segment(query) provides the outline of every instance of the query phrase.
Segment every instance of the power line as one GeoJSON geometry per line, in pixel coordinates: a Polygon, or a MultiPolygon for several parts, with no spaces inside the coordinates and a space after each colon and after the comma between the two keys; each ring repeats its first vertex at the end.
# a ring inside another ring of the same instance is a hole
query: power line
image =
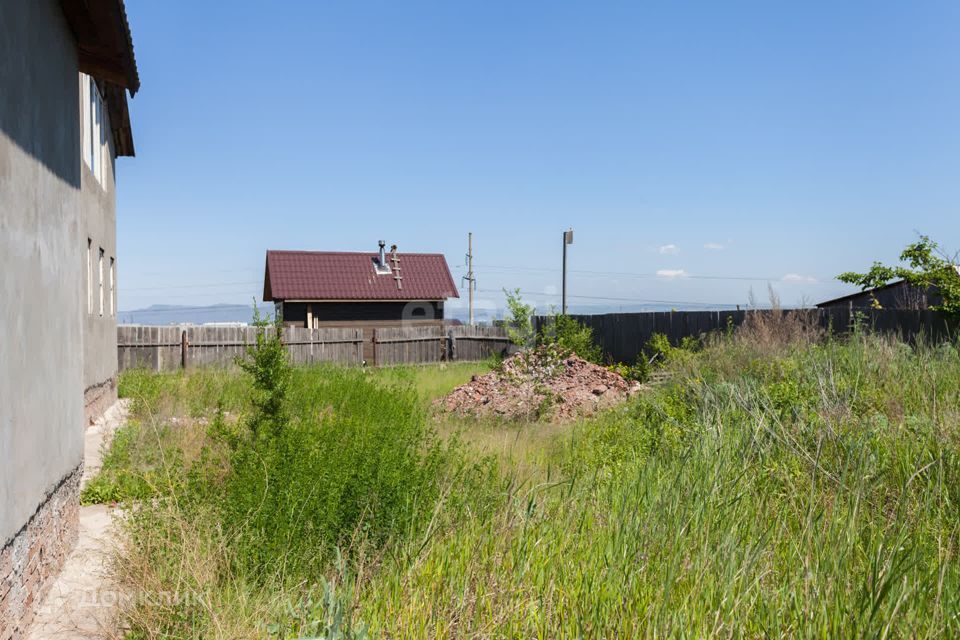
{"type": "MultiPolygon", "coordinates": [[[[749,281],[760,282],[778,282],[783,281],[783,277],[737,276],[720,276],[700,275],[666,276],[656,273],[621,272],[586,270],[572,270],[568,272],[572,274],[608,277],[606,276],[624,277],[649,278],[686,279],[715,280],[749,281]]],[[[496,269],[510,271],[524,271],[550,273],[556,273],[557,269],[552,268],[499,265],[482,265],[476,264],[475,266],[487,269],[496,269]]],[[[803,282],[803,284],[833,284],[836,280],[831,278],[826,280],[820,279],[810,282],[803,282]]]]}
{"type": "MultiPolygon", "coordinates": [[[[685,301],[633,298],[600,296],[578,295],[568,294],[567,297],[572,298],[605,301],[628,302],[639,304],[673,304],[693,306],[733,306],[737,303],[724,303],[720,302],[716,303],[685,301]]],[[[534,292],[521,290],[520,294],[530,296],[544,296],[555,297],[563,295],[559,293],[534,292]]],[[[480,289],[479,291],[487,293],[502,293],[501,291],[489,289],[480,289]]]]}

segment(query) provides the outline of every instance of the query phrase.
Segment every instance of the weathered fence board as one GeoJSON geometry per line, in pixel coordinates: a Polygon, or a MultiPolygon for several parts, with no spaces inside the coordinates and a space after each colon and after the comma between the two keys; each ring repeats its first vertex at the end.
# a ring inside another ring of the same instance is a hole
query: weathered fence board
{"type": "MultiPolygon", "coordinates": [[[[228,366],[245,353],[248,346],[256,342],[258,328],[247,326],[228,327],[212,326],[162,327],[119,325],[118,330],[118,366],[120,371],[133,368],[145,368],[157,371],[172,371],[184,367],[211,366],[228,366]]],[[[283,329],[283,340],[293,364],[305,364],[323,362],[334,362],[346,364],[360,364],[362,360],[363,334],[362,329],[346,328],[329,328],[313,329],[288,327],[283,329]]]]}
{"type": "MultiPolygon", "coordinates": [[[[118,365],[120,371],[133,368],[145,368],[157,371],[173,371],[183,367],[228,366],[245,353],[248,346],[255,343],[259,328],[246,326],[178,326],[161,327],[130,325],[119,325],[118,330],[118,365]]],[[[513,349],[506,331],[499,327],[470,327],[413,326],[375,329],[373,333],[374,361],[368,364],[384,365],[428,363],[449,360],[482,360],[494,354],[506,355],[513,349]]],[[[293,365],[329,362],[358,365],[364,362],[364,332],[362,328],[321,328],[313,329],[289,327],[283,329],[283,341],[293,365]]]]}
{"type": "MultiPolygon", "coordinates": [[[[768,314],[773,312],[730,310],[726,311],[698,311],[619,313],[596,315],[572,315],[574,319],[592,328],[604,354],[610,360],[622,362],[634,362],[645,345],[655,333],[662,333],[675,345],[688,336],[697,337],[743,324],[749,314],[768,314]]],[[[910,342],[920,338],[936,341],[956,338],[960,332],[960,323],[939,312],[903,310],[855,310],[839,307],[801,311],[822,328],[837,333],[849,332],[855,318],[867,329],[883,333],[893,333],[910,342]]],[[[549,331],[550,316],[536,316],[533,323],[536,331],[549,331]]]]}
{"type": "Polygon", "coordinates": [[[516,350],[504,328],[489,326],[470,326],[464,325],[451,328],[448,333],[451,339],[448,347],[454,351],[453,359],[467,361],[475,361],[484,360],[494,355],[505,356],[516,350]]]}
{"type": "Polygon", "coordinates": [[[432,326],[379,328],[374,331],[373,339],[375,365],[413,364],[455,360],[466,361],[482,360],[495,354],[506,355],[514,350],[506,330],[500,327],[472,326],[463,325],[451,327],[432,326]]]}

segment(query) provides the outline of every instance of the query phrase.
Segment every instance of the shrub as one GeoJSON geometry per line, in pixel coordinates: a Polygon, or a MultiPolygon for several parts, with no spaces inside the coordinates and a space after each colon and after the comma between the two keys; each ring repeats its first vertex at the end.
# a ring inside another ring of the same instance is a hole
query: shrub
{"type": "Polygon", "coordinates": [[[584,325],[568,315],[557,314],[552,316],[547,324],[541,331],[538,337],[538,342],[543,345],[552,345],[557,347],[563,355],[575,354],[583,359],[597,364],[601,363],[602,355],[600,347],[595,340],[592,328],[584,325]]]}
{"type": "Polygon", "coordinates": [[[436,505],[452,482],[477,489],[471,494],[445,498],[453,514],[461,502],[486,495],[483,487],[491,468],[486,460],[472,465],[465,462],[456,443],[444,444],[435,435],[415,391],[405,386],[382,387],[360,370],[336,368],[290,371],[277,333],[264,328],[243,367],[253,384],[252,410],[245,421],[233,428],[218,417],[211,429],[212,446],[191,472],[190,499],[200,504],[215,504],[224,533],[233,540],[239,570],[246,575],[270,574],[281,562],[285,573],[297,577],[322,570],[337,547],[357,542],[378,547],[390,539],[416,535],[428,527],[436,505]],[[217,450],[225,451],[226,465],[217,450]]]}
{"type": "Polygon", "coordinates": [[[530,346],[534,338],[532,319],[534,305],[525,304],[522,300],[519,288],[512,291],[503,289],[510,317],[505,321],[508,335],[513,343],[522,347],[530,346]]]}
{"type": "Polygon", "coordinates": [[[684,336],[679,346],[673,346],[665,334],[655,332],[648,341],[640,357],[645,358],[647,363],[662,366],[671,363],[689,362],[691,355],[701,348],[699,340],[692,336],[684,336]]]}

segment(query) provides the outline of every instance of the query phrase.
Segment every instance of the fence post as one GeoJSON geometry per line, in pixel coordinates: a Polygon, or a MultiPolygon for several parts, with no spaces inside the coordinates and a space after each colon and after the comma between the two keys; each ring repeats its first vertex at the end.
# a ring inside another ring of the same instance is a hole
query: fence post
{"type": "Polygon", "coordinates": [[[188,365],[188,354],[189,344],[186,330],[181,330],[181,368],[186,370],[188,365]]]}
{"type": "Polygon", "coordinates": [[[453,361],[457,359],[456,342],[456,338],[454,334],[453,329],[449,329],[447,336],[447,348],[448,360],[453,361]]]}

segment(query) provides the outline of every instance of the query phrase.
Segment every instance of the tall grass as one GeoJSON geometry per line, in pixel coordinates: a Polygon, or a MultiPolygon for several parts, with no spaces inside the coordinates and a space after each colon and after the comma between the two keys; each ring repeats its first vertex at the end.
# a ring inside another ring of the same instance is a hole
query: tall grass
{"type": "MultiPolygon", "coordinates": [[[[505,455],[499,470],[476,464],[468,449],[450,453],[436,437],[410,373],[366,374],[327,370],[295,372],[288,403],[294,424],[305,423],[285,453],[299,464],[279,484],[312,492],[314,475],[339,465],[359,473],[336,472],[400,500],[351,498],[345,513],[337,480],[323,501],[286,489],[266,502],[280,508],[262,517],[255,512],[253,496],[267,495],[251,457],[249,475],[238,474],[236,460],[224,459],[241,486],[220,495],[242,495],[246,487],[256,488],[233,516],[206,495],[187,510],[175,500],[158,500],[154,509],[136,511],[122,557],[128,582],[148,591],[188,588],[207,595],[203,605],[187,609],[144,605],[129,615],[141,637],[292,637],[307,633],[397,638],[816,637],[934,638],[960,636],[960,356],[955,345],[915,346],[861,333],[841,342],[818,333],[795,317],[789,326],[750,326],[673,363],[672,381],[594,418],[526,442],[543,448],[539,455],[524,455],[524,464],[541,465],[537,473],[516,470],[505,455]],[[282,537],[270,532],[274,516],[294,526],[282,537]],[[384,414],[410,439],[386,432],[384,414]],[[434,466],[431,451],[447,451],[434,466]]],[[[524,426],[465,423],[462,440],[479,447],[524,426]]]]}
{"type": "MultiPolygon", "coordinates": [[[[247,628],[241,635],[292,632],[306,624],[311,606],[301,605],[324,592],[323,576],[340,566],[354,568],[377,559],[389,541],[425,540],[465,510],[481,513],[492,503],[495,487],[490,460],[468,460],[455,441],[437,437],[420,398],[410,385],[381,383],[361,370],[340,368],[292,371],[279,342],[265,333],[243,366],[249,400],[238,417],[228,420],[221,402],[195,413],[193,399],[208,398],[207,390],[230,375],[222,372],[151,378],[136,374],[123,387],[141,394],[133,411],[138,423],[120,435],[104,477],[140,476],[153,492],[133,491],[131,504],[124,524],[128,539],[117,566],[121,584],[136,593],[176,594],[163,600],[134,598],[124,613],[137,637],[223,637],[224,629],[247,628]],[[171,442],[169,433],[186,429],[202,435],[203,445],[188,463],[171,442]],[[197,419],[170,427],[169,403],[197,414],[197,419]],[[131,439],[146,443],[151,432],[153,455],[127,456],[131,439]],[[152,465],[125,467],[123,462],[161,460],[162,473],[152,465]],[[224,610],[257,612],[249,618],[224,618],[224,610]],[[166,401],[163,386],[183,393],[179,401],[166,401]]],[[[240,387],[230,382],[221,389],[240,387]]]]}

